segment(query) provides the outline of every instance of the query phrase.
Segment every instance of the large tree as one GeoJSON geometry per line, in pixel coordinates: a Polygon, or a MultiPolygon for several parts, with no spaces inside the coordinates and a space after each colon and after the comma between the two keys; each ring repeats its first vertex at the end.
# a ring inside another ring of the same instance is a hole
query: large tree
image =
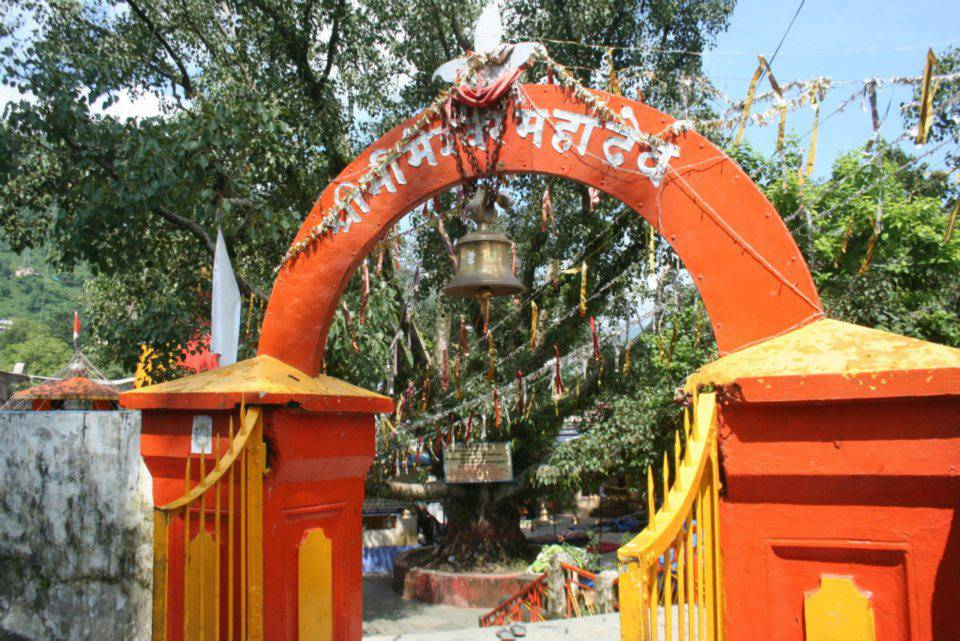
{"type": "MultiPolygon", "coordinates": [[[[301,220],[327,182],[373,138],[423,106],[443,88],[429,77],[436,66],[470,47],[469,27],[480,9],[479,1],[418,0],[313,1],[243,0],[209,3],[198,0],[60,0],[44,3],[16,0],[5,8],[4,79],[26,97],[7,106],[0,131],[0,212],[4,237],[18,249],[53,240],[50,259],[63,267],[86,262],[95,274],[85,291],[106,356],[130,366],[141,342],[171,353],[202,330],[208,307],[210,258],[218,225],[223,229],[247,303],[241,355],[251,355],[274,268],[301,220]],[[118,120],[107,108],[120,98],[154,95],[163,108],[158,116],[118,120]]],[[[516,203],[501,225],[517,242],[521,277],[544,312],[543,336],[534,350],[523,350],[531,308],[499,300],[491,311],[498,362],[496,384],[506,387],[520,369],[528,373],[549,368],[556,348],[564,356],[565,377],[583,377],[554,405],[542,376],[530,392],[536,404],[528,417],[509,416],[497,437],[513,441],[518,482],[486,489],[418,483],[390,483],[392,490],[408,496],[445,496],[453,533],[446,548],[466,565],[523,555],[517,517],[519,508],[542,484],[604,478],[604,467],[593,460],[546,464],[564,417],[613,411],[625,427],[632,419],[616,413],[618,384],[630,395],[651,375],[658,381],[640,415],[656,422],[624,435],[621,448],[608,448],[611,465],[618,452],[635,466],[649,461],[670,420],[665,410],[686,366],[681,355],[710,349],[709,334],[688,351],[685,328],[669,319],[693,318],[693,299],[672,256],[661,246],[655,256],[660,278],[645,279],[651,232],[635,213],[606,198],[594,207],[584,187],[553,180],[556,222],[544,233],[539,226],[540,197],[547,184],[539,177],[523,177],[509,184],[516,203]],[[581,373],[591,346],[587,318],[573,312],[580,294],[578,277],[565,276],[545,287],[552,260],[566,267],[589,262],[589,310],[605,334],[624,330],[630,317],[637,365],[624,377],[611,340],[603,340],[603,359],[581,373]],[[650,297],[653,312],[640,320],[633,299],[650,297]],[[649,356],[658,362],[655,374],[641,364],[649,356]]],[[[476,304],[442,301],[436,292],[452,273],[441,239],[433,225],[407,235],[396,264],[388,246],[381,274],[373,276],[365,325],[338,314],[330,334],[329,371],[358,384],[401,391],[413,382],[419,400],[429,377],[435,393],[417,417],[408,413],[395,442],[402,449],[474,414],[492,416],[476,304]],[[462,367],[462,389],[477,405],[465,411],[456,395],[440,394],[439,344],[454,341],[461,313],[472,331],[470,355],[462,367]],[[398,372],[387,372],[393,345],[397,352],[398,372]],[[413,263],[418,265],[417,287],[411,285],[413,263]]],[[[605,88],[615,66],[623,90],[671,113],[705,113],[701,85],[683,80],[700,74],[701,53],[725,27],[734,3],[729,0],[603,0],[576,7],[566,2],[516,0],[505,9],[507,28],[517,38],[546,40],[552,54],[585,82],[605,88]]],[[[355,280],[345,296],[347,309],[358,310],[359,287],[355,280]]],[[[466,230],[454,219],[447,229],[454,239],[466,230]]],[[[546,70],[537,66],[528,75],[536,81],[546,70]]],[[[447,195],[443,207],[456,207],[455,198],[447,195]]]]}

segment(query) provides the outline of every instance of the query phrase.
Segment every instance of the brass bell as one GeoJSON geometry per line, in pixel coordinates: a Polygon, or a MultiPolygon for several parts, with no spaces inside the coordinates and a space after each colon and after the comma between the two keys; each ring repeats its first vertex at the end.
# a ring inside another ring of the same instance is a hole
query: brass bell
{"type": "MultiPolygon", "coordinates": [[[[443,293],[448,296],[486,298],[492,296],[507,296],[525,292],[526,288],[513,273],[511,249],[512,241],[505,235],[491,230],[490,225],[496,217],[493,198],[488,199],[486,190],[480,187],[466,204],[466,208],[478,225],[478,230],[467,234],[458,240],[456,247],[458,262],[453,280],[443,288],[443,293]]],[[[497,194],[495,200],[505,207],[509,205],[509,200],[503,194],[497,194]]]]}

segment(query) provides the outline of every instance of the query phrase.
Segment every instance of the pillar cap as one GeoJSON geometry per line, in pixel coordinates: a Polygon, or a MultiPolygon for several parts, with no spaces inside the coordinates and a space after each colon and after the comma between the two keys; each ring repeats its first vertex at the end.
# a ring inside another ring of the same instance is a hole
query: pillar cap
{"type": "Polygon", "coordinates": [[[729,399],[750,402],[820,401],[943,396],[960,396],[960,349],[831,319],[821,319],[793,331],[732,353],[705,365],[689,377],[685,386],[688,392],[698,386],[711,385],[727,388],[729,399]]]}
{"type": "Polygon", "coordinates": [[[156,409],[211,410],[232,408],[241,403],[264,405],[283,405],[294,403],[309,411],[343,413],[387,413],[393,411],[393,402],[390,398],[325,375],[313,377],[271,356],[260,355],[222,368],[209,370],[174,380],[125,392],[120,395],[120,404],[126,408],[143,410],[156,409]]]}

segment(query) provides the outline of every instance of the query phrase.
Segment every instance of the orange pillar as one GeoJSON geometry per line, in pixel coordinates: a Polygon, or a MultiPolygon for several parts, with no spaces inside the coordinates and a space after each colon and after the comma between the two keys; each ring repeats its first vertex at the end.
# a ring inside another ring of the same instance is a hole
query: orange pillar
{"type": "Polygon", "coordinates": [[[817,638],[872,639],[864,630],[871,630],[877,641],[930,641],[960,638],[960,362],[960,351],[831,321],[821,321],[827,325],[798,331],[799,338],[784,337],[781,345],[761,346],[706,367],[703,373],[717,380],[730,373],[721,386],[724,398],[719,411],[723,481],[720,515],[728,640],[802,641],[817,638]],[[840,625],[843,636],[817,636],[814,631],[836,631],[840,625]]]}
{"type": "MultiPolygon", "coordinates": [[[[195,425],[212,425],[213,437],[221,440],[224,452],[231,418],[236,429],[240,402],[262,406],[266,465],[262,488],[262,544],[256,551],[263,556],[263,640],[274,641],[360,641],[362,628],[361,515],[366,474],[375,454],[375,414],[392,410],[390,399],[325,376],[312,378],[265,355],[223,368],[125,393],[120,400],[125,407],[142,409],[141,453],[153,477],[154,505],[164,505],[184,495],[184,478],[195,425]]],[[[167,584],[167,641],[182,641],[186,589],[185,582],[183,518],[176,516],[170,521],[167,584]]],[[[229,588],[226,537],[222,537],[220,553],[220,639],[226,639],[229,588]]],[[[233,630],[240,626],[241,581],[233,574],[233,630]]],[[[191,477],[196,484],[200,473],[199,454],[192,454],[191,477]]],[[[196,538],[199,520],[194,510],[190,516],[191,539],[196,538]]],[[[209,473],[215,460],[212,454],[206,455],[204,468],[209,473]]],[[[225,499],[220,533],[227,530],[225,499]]],[[[215,519],[208,515],[207,531],[213,533],[215,519]]],[[[234,547],[239,555],[240,531],[234,535],[234,547]]],[[[208,499],[207,514],[215,503],[208,499]]]]}

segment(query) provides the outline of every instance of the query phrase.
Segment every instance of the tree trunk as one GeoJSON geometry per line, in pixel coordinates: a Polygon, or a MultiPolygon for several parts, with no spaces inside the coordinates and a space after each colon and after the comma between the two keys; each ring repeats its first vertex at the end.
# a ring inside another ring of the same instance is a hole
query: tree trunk
{"type": "Polygon", "coordinates": [[[479,484],[475,486],[461,486],[465,491],[460,495],[447,497],[444,502],[447,524],[446,535],[435,551],[431,565],[450,565],[460,569],[489,568],[493,566],[515,566],[529,561],[529,545],[519,525],[520,512],[519,505],[512,499],[497,501],[493,499],[495,487],[488,484],[479,484]]]}

